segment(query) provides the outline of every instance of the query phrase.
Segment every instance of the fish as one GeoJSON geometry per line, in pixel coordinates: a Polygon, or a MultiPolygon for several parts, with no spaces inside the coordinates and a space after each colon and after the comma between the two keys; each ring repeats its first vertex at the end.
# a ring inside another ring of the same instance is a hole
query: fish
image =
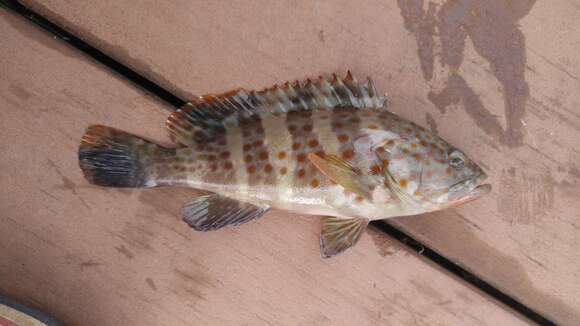
{"type": "Polygon", "coordinates": [[[165,186],[185,186],[208,192],[183,205],[182,213],[184,221],[196,231],[209,231],[243,224],[259,218],[272,209],[285,210],[323,218],[320,242],[321,255],[325,258],[336,256],[357,243],[370,221],[432,212],[456,206],[479,198],[491,191],[491,184],[484,184],[487,174],[462,151],[426,129],[389,111],[387,97],[379,95],[370,77],[360,82],[349,72],[341,79],[335,74],[277,85],[258,91],[240,88],[227,92],[196,97],[168,117],[166,127],[175,146],[166,147],[115,128],[101,125],[92,125],[87,128],[78,150],[79,165],[86,179],[92,184],[109,187],[142,188],[165,186]]]}

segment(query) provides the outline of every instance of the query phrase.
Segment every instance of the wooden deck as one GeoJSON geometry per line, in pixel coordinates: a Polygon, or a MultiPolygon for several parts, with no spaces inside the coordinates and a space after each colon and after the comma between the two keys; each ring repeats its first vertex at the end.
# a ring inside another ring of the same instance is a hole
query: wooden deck
{"type": "MultiPolygon", "coordinates": [[[[217,2],[197,1],[149,2],[26,0],[26,4],[183,97],[241,87],[253,88],[349,68],[358,76],[372,75],[379,89],[390,93],[393,111],[434,130],[484,164],[495,189],[490,196],[460,208],[418,217],[394,219],[396,224],[430,246],[559,324],[574,325],[580,318],[580,201],[580,152],[576,143],[580,136],[580,63],[576,58],[579,52],[580,8],[578,1],[556,0],[550,2],[514,1],[502,8],[501,1],[436,1],[421,8],[408,5],[413,1],[365,0],[353,8],[348,1],[301,2],[217,2]]],[[[88,123],[103,123],[167,142],[163,123],[167,113],[163,104],[11,14],[0,11],[3,40],[0,44],[0,138],[1,166],[0,215],[0,249],[6,258],[0,261],[0,291],[49,311],[72,325],[178,325],[201,324],[373,325],[377,324],[506,325],[525,324],[517,315],[371,229],[354,250],[336,259],[322,261],[318,254],[319,221],[278,212],[243,227],[205,234],[192,233],[180,220],[179,209],[194,193],[183,189],[124,191],[90,187],[83,179],[75,161],[78,141],[88,123]]]]}

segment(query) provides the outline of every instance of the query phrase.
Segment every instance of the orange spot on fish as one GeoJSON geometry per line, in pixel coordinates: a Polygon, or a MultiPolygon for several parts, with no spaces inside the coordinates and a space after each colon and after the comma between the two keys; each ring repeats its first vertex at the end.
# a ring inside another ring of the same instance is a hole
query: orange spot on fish
{"type": "Polygon", "coordinates": [[[383,159],[381,162],[381,163],[383,167],[387,167],[389,164],[389,160],[387,159],[383,159]]]}
{"type": "Polygon", "coordinates": [[[417,144],[416,143],[412,143],[411,146],[412,148],[416,148],[417,146],[417,144]]]}
{"type": "Polygon", "coordinates": [[[225,159],[229,158],[231,154],[230,153],[229,151],[225,151],[225,152],[220,153],[220,158],[225,159]]]}
{"type": "Polygon", "coordinates": [[[294,151],[298,150],[301,146],[301,144],[299,143],[293,143],[292,148],[294,151]]]}
{"type": "Polygon", "coordinates": [[[286,167],[282,167],[280,170],[280,174],[283,175],[285,175],[287,173],[287,169],[286,167]]]}
{"type": "Polygon", "coordinates": [[[232,163],[228,161],[229,162],[225,162],[224,165],[224,169],[227,170],[231,170],[233,167],[232,163]]]}
{"type": "Polygon", "coordinates": [[[311,132],[312,130],[312,125],[305,125],[304,127],[303,125],[303,130],[306,132],[311,132]]]}
{"type": "Polygon", "coordinates": [[[357,202],[361,202],[365,199],[361,196],[357,196],[356,199],[357,202]]]}
{"type": "Polygon", "coordinates": [[[317,188],[319,185],[319,181],[316,179],[311,180],[311,184],[310,182],[312,188],[317,188]]]}
{"type": "Polygon", "coordinates": [[[311,139],[313,140],[310,140],[308,144],[309,144],[309,146],[313,148],[318,146],[319,144],[319,142],[315,139],[311,139]]]}
{"type": "Polygon", "coordinates": [[[247,166],[247,171],[249,174],[253,174],[256,170],[255,166],[249,166],[248,168],[247,166]]]}
{"type": "Polygon", "coordinates": [[[404,179],[400,179],[399,181],[399,185],[404,188],[405,187],[407,186],[408,182],[407,180],[403,178],[404,179]]]}
{"type": "Polygon", "coordinates": [[[256,147],[259,147],[263,145],[263,141],[261,140],[256,140],[254,143],[255,148],[256,147]]]}
{"type": "Polygon", "coordinates": [[[288,128],[289,131],[291,132],[295,132],[297,128],[295,125],[290,125],[288,128]]]}
{"type": "Polygon", "coordinates": [[[425,140],[421,140],[420,143],[423,147],[427,147],[428,145],[428,144],[425,140]]]}
{"type": "Polygon", "coordinates": [[[349,136],[345,134],[342,134],[338,136],[338,138],[339,142],[344,143],[348,142],[349,138],[349,136]]]}
{"type": "Polygon", "coordinates": [[[342,154],[343,158],[348,159],[352,159],[354,157],[354,153],[352,149],[348,149],[344,151],[343,152],[342,154]]]}
{"type": "Polygon", "coordinates": [[[335,124],[334,122],[334,127],[335,129],[339,129],[342,128],[342,124],[340,122],[336,122],[335,124]]]}
{"type": "Polygon", "coordinates": [[[370,129],[378,129],[378,126],[375,124],[369,124],[367,127],[370,129]]]}
{"type": "Polygon", "coordinates": [[[412,155],[413,157],[416,161],[420,161],[422,157],[421,156],[419,153],[416,153],[412,155]]]}
{"type": "Polygon", "coordinates": [[[305,171],[304,169],[300,169],[297,174],[299,178],[303,178],[305,175],[305,171]]]}
{"type": "Polygon", "coordinates": [[[379,174],[381,170],[380,166],[376,165],[373,165],[371,168],[371,173],[374,174],[379,174]]]}
{"type": "Polygon", "coordinates": [[[304,153],[300,153],[297,157],[297,161],[300,162],[304,162],[306,158],[306,155],[304,153]]]}
{"type": "Polygon", "coordinates": [[[264,167],[264,171],[267,173],[271,173],[273,169],[272,165],[268,164],[267,163],[264,167]]]}
{"type": "Polygon", "coordinates": [[[251,155],[247,155],[244,157],[244,161],[247,163],[253,162],[252,161],[253,159],[251,155]]]}
{"type": "Polygon", "coordinates": [[[404,155],[408,155],[409,154],[409,150],[405,148],[402,150],[402,151],[404,155]]]}
{"type": "Polygon", "coordinates": [[[283,151],[279,152],[277,156],[279,160],[285,159],[286,155],[287,154],[283,151]]]}
{"type": "Polygon", "coordinates": [[[349,120],[351,121],[349,122],[354,123],[359,123],[361,122],[360,118],[356,117],[353,118],[349,120]]]}
{"type": "Polygon", "coordinates": [[[251,149],[251,145],[249,144],[244,144],[243,146],[243,150],[246,151],[247,151],[251,149]]]}
{"type": "Polygon", "coordinates": [[[259,159],[262,160],[267,160],[269,156],[267,152],[261,152],[259,155],[259,159]]]}

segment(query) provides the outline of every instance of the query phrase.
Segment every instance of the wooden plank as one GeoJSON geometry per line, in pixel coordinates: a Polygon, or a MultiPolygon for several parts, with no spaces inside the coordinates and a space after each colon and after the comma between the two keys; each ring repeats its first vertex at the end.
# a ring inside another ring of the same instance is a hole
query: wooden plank
{"type": "Polygon", "coordinates": [[[580,51],[579,37],[580,15],[577,1],[561,0],[537,3],[530,0],[477,2],[468,0],[454,1],[397,1],[367,0],[354,5],[347,1],[229,2],[185,1],[132,3],[48,0],[25,0],[28,4],[181,95],[222,91],[236,87],[264,87],[276,82],[350,68],[359,75],[373,75],[380,90],[387,90],[392,95],[393,111],[430,127],[484,164],[495,187],[493,194],[482,200],[459,209],[415,218],[395,219],[396,224],[535,309],[562,323],[571,323],[580,318],[580,255],[576,255],[580,237],[578,189],[580,152],[575,142],[580,135],[579,94],[580,64],[574,59],[580,51]]]}
{"type": "Polygon", "coordinates": [[[168,140],[163,125],[166,115],[161,105],[66,46],[50,38],[19,18],[0,10],[0,30],[4,31],[0,54],[3,77],[0,81],[0,153],[1,184],[0,193],[0,251],[0,291],[53,313],[69,325],[278,325],[354,325],[396,324],[465,325],[526,324],[518,317],[454,278],[443,273],[372,229],[354,251],[332,260],[321,260],[318,250],[319,221],[278,211],[244,227],[227,229],[211,233],[194,233],[179,218],[180,206],[195,194],[187,189],[114,190],[90,186],[83,178],[77,165],[76,153],[79,139],[85,127],[92,123],[104,123],[154,139],[168,140]]]}

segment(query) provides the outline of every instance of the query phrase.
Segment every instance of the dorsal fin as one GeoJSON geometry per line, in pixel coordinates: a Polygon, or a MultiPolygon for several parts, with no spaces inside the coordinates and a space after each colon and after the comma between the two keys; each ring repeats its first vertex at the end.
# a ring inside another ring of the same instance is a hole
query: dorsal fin
{"type": "Polygon", "coordinates": [[[323,109],[330,110],[339,107],[354,107],[360,109],[381,109],[385,107],[386,98],[378,95],[371,79],[367,78],[366,82],[358,82],[349,71],[344,79],[340,79],[334,73],[330,80],[321,76],[313,81],[309,79],[303,82],[286,83],[282,85],[278,85],[259,91],[249,91],[240,89],[217,95],[208,95],[202,96],[185,105],[169,117],[166,123],[172,137],[176,141],[185,145],[191,145],[197,142],[205,142],[214,138],[225,131],[228,121],[235,121],[257,115],[284,113],[294,111],[323,109]]]}

